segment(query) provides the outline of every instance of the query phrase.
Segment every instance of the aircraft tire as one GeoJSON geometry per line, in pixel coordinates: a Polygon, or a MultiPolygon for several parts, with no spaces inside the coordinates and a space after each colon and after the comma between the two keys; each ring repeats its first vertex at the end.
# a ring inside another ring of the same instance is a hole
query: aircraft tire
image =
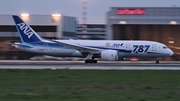
{"type": "Polygon", "coordinates": [[[97,63],[97,60],[85,60],[85,63],[97,63]]]}
{"type": "Polygon", "coordinates": [[[89,60],[85,60],[85,63],[89,63],[89,60]]]}
{"type": "Polygon", "coordinates": [[[97,63],[97,60],[92,61],[95,63],[97,63]]]}
{"type": "Polygon", "coordinates": [[[159,64],[159,61],[157,59],[156,64],[159,64]]]}

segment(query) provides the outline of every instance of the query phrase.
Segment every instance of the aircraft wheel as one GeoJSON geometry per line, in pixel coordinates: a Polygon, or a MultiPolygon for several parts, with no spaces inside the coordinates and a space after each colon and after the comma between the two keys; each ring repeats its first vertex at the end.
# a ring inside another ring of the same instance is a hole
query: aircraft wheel
{"type": "Polygon", "coordinates": [[[97,63],[97,60],[85,60],[85,63],[97,63]]]}
{"type": "Polygon", "coordinates": [[[159,60],[162,58],[157,58],[156,60],[156,64],[159,64],[159,60]]]}
{"type": "Polygon", "coordinates": [[[159,61],[157,59],[156,64],[159,64],[159,61]]]}
{"type": "Polygon", "coordinates": [[[97,60],[92,61],[95,63],[97,63],[97,60]]]}
{"type": "Polygon", "coordinates": [[[89,60],[85,60],[85,63],[89,63],[89,60]]]}

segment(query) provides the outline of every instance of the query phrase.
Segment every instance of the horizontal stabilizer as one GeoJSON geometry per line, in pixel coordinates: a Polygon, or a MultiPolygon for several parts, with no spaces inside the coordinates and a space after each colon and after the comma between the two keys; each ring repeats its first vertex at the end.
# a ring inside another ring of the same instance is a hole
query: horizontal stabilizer
{"type": "Polygon", "coordinates": [[[14,47],[17,46],[25,47],[34,48],[28,45],[25,45],[20,43],[14,42],[16,43],[6,42],[5,43],[10,45],[14,47]]]}

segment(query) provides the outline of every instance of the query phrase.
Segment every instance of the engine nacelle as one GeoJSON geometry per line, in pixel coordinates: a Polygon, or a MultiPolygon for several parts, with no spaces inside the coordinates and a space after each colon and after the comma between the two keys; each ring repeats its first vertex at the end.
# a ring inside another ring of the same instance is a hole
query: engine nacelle
{"type": "Polygon", "coordinates": [[[105,50],[101,52],[101,59],[104,61],[114,61],[118,60],[118,52],[115,50],[105,50]]]}

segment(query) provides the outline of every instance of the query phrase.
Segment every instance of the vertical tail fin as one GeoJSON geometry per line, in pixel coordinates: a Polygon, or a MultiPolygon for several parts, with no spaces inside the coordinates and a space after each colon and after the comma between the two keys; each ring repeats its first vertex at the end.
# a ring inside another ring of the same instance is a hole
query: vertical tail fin
{"type": "Polygon", "coordinates": [[[22,20],[19,16],[13,15],[12,16],[16,25],[16,28],[20,37],[21,41],[24,42],[28,43],[33,42],[41,41],[42,39],[33,29],[22,20]]]}

